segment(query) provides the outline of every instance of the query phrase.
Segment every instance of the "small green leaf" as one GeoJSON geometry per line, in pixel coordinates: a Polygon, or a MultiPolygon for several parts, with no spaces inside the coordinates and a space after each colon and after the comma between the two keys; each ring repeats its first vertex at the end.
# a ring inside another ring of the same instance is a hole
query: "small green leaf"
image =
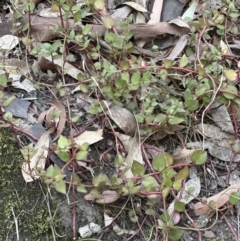
{"type": "Polygon", "coordinates": [[[66,175],[64,174],[58,174],[60,175],[56,175],[54,178],[55,181],[58,182],[62,181],[66,175]]]}
{"type": "Polygon", "coordinates": [[[227,79],[231,81],[235,81],[237,78],[237,72],[235,70],[229,69],[228,70],[224,70],[224,73],[227,79]]]}
{"type": "Polygon", "coordinates": [[[157,122],[161,123],[165,121],[166,119],[166,115],[165,115],[161,113],[162,114],[158,114],[155,118],[154,121],[157,122]]]}
{"type": "Polygon", "coordinates": [[[168,75],[168,71],[166,69],[162,69],[161,71],[160,69],[159,76],[163,79],[161,80],[166,80],[166,79],[168,75]]]}
{"type": "Polygon", "coordinates": [[[180,230],[172,230],[169,232],[169,236],[171,240],[176,241],[180,240],[182,238],[183,234],[184,233],[180,230]]]}
{"type": "Polygon", "coordinates": [[[54,167],[55,166],[51,165],[47,168],[46,172],[46,176],[49,177],[53,177],[54,175],[54,167]]]}
{"type": "Polygon", "coordinates": [[[152,167],[153,165],[154,170],[159,171],[165,170],[164,169],[166,166],[166,161],[163,154],[160,154],[158,155],[154,158],[152,162],[152,167]]]}
{"type": "Polygon", "coordinates": [[[165,67],[168,69],[172,67],[173,65],[173,60],[167,59],[166,58],[163,62],[165,67]]]}
{"type": "Polygon", "coordinates": [[[76,160],[82,160],[86,158],[88,154],[88,151],[78,151],[76,155],[76,160]]]}
{"type": "Polygon", "coordinates": [[[186,55],[184,54],[180,60],[179,67],[183,68],[184,67],[189,63],[189,61],[186,55]]]}
{"type": "Polygon", "coordinates": [[[146,209],[145,212],[146,215],[155,215],[156,214],[154,210],[152,209],[146,209]]]}
{"type": "Polygon", "coordinates": [[[105,2],[102,0],[95,0],[94,3],[94,8],[97,10],[103,10],[105,7],[105,2]]]}
{"type": "Polygon", "coordinates": [[[195,164],[200,165],[204,164],[206,162],[207,158],[207,152],[202,150],[198,150],[196,151],[192,154],[191,159],[195,164]]]}
{"type": "Polygon", "coordinates": [[[229,202],[233,205],[236,205],[238,203],[239,199],[239,193],[237,192],[232,192],[229,198],[229,202]]]}
{"type": "Polygon", "coordinates": [[[82,31],[83,35],[86,35],[91,31],[92,27],[93,26],[88,25],[84,26],[84,27],[82,31]]]}
{"type": "Polygon", "coordinates": [[[184,180],[188,177],[189,173],[189,169],[188,166],[184,166],[175,176],[175,180],[184,180]]]}
{"type": "Polygon", "coordinates": [[[5,87],[6,87],[7,83],[7,78],[6,74],[0,74],[0,86],[5,87]]]}
{"type": "Polygon", "coordinates": [[[131,169],[134,176],[140,176],[144,175],[145,171],[145,170],[144,166],[140,163],[136,161],[133,161],[132,167],[131,169]]]}
{"type": "Polygon", "coordinates": [[[137,222],[138,221],[138,217],[134,211],[132,210],[131,209],[128,213],[129,217],[132,222],[137,222]]]}
{"type": "Polygon", "coordinates": [[[68,151],[58,151],[56,152],[58,156],[62,161],[67,162],[69,161],[71,157],[70,156],[70,155],[68,151]]]}
{"type": "Polygon", "coordinates": [[[8,99],[3,102],[2,106],[5,107],[9,105],[16,97],[14,96],[10,96],[8,99]]]}
{"type": "Polygon", "coordinates": [[[193,111],[198,110],[199,106],[199,104],[197,100],[189,99],[186,101],[185,102],[185,106],[189,109],[187,110],[193,111]]]}
{"type": "Polygon", "coordinates": [[[131,78],[131,83],[135,85],[138,85],[140,83],[141,77],[140,72],[137,72],[133,73],[133,74],[131,78]]]}
{"type": "Polygon", "coordinates": [[[109,180],[106,174],[100,174],[98,175],[94,177],[93,176],[92,182],[95,187],[99,187],[106,184],[108,181],[109,183],[109,180]]]}
{"type": "Polygon", "coordinates": [[[174,180],[173,187],[174,189],[178,191],[181,189],[181,180],[176,180],[175,182],[174,180]]]}
{"type": "Polygon", "coordinates": [[[57,191],[63,194],[66,194],[66,185],[65,181],[59,181],[61,182],[56,182],[54,185],[54,186],[56,190],[57,191]]]}
{"type": "Polygon", "coordinates": [[[176,203],[175,201],[174,208],[175,210],[179,212],[184,212],[185,210],[185,204],[183,202],[177,201],[176,203]]]}
{"type": "Polygon", "coordinates": [[[138,193],[140,189],[140,186],[135,186],[130,188],[129,189],[129,194],[134,195],[138,193]]]}
{"type": "Polygon", "coordinates": [[[170,221],[170,217],[167,211],[164,211],[161,215],[160,217],[162,220],[163,221],[166,223],[170,221]]]}
{"type": "Polygon", "coordinates": [[[112,29],[114,25],[114,20],[113,22],[112,18],[108,17],[102,17],[102,19],[103,23],[107,30],[108,29],[112,29]]]}
{"type": "Polygon", "coordinates": [[[162,195],[165,199],[167,197],[170,192],[171,189],[169,188],[171,187],[167,187],[163,189],[162,191],[162,195]]]}
{"type": "Polygon", "coordinates": [[[238,93],[238,91],[236,87],[232,85],[228,85],[226,89],[228,91],[230,91],[228,92],[224,92],[223,93],[224,97],[226,97],[228,99],[234,99],[235,97],[235,95],[230,93],[228,93],[231,92],[232,92],[236,94],[238,93]]]}
{"type": "Polygon", "coordinates": [[[128,70],[130,67],[129,61],[121,61],[120,63],[120,67],[124,70],[128,70]]]}
{"type": "Polygon", "coordinates": [[[153,176],[145,176],[142,181],[142,185],[145,187],[149,187],[147,186],[151,185],[156,187],[157,186],[159,186],[159,185],[156,180],[153,176]]]}
{"type": "Polygon", "coordinates": [[[102,198],[101,194],[99,192],[97,189],[92,189],[90,192],[91,195],[96,198],[102,198]]]}
{"type": "Polygon", "coordinates": [[[170,116],[168,122],[168,123],[172,125],[176,125],[181,123],[185,121],[183,118],[176,117],[174,116],[170,116]]]}
{"type": "Polygon", "coordinates": [[[78,192],[83,193],[87,193],[87,191],[84,184],[80,183],[79,185],[78,183],[77,190],[78,192]]]}
{"type": "Polygon", "coordinates": [[[70,144],[69,140],[65,137],[61,135],[60,136],[58,140],[58,147],[62,149],[66,149],[70,144]]]}
{"type": "Polygon", "coordinates": [[[118,168],[123,164],[125,160],[121,155],[117,155],[114,160],[114,165],[117,169],[118,168]]]}

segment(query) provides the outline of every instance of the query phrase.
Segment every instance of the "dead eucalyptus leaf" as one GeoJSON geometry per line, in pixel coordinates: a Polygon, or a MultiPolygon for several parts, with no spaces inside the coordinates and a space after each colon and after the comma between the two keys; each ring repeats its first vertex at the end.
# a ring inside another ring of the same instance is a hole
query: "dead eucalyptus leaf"
{"type": "Polygon", "coordinates": [[[192,155],[196,150],[185,149],[185,148],[183,149],[178,149],[180,150],[176,149],[174,152],[173,159],[175,164],[184,163],[192,163],[191,157],[192,155]]]}
{"type": "Polygon", "coordinates": [[[233,192],[238,192],[238,191],[240,188],[240,182],[239,182],[232,185],[226,189],[219,193],[215,195],[208,198],[205,204],[201,202],[194,204],[193,209],[195,215],[200,216],[198,215],[203,215],[209,212],[211,209],[212,208],[213,210],[218,209],[228,202],[230,195],[233,192]],[[210,209],[209,203],[212,202],[211,208],[210,209]]]}
{"type": "Polygon", "coordinates": [[[36,154],[30,159],[29,163],[25,162],[22,165],[22,173],[23,177],[26,182],[31,182],[35,179],[37,179],[40,177],[35,173],[34,168],[37,167],[44,169],[45,167],[46,157],[47,159],[49,145],[50,141],[49,136],[53,131],[55,129],[51,128],[42,135],[39,139],[34,148],[36,150],[37,150],[36,154]]]}
{"type": "Polygon", "coordinates": [[[184,34],[186,35],[183,35],[181,36],[176,44],[167,58],[168,59],[175,60],[182,52],[184,48],[185,48],[188,41],[188,35],[184,34]]]}
{"type": "Polygon", "coordinates": [[[111,107],[109,109],[109,105],[108,108],[107,114],[125,133],[126,134],[133,136],[135,134],[137,126],[137,124],[136,120],[134,116],[131,112],[126,109],[116,105],[115,105],[111,107]]]}
{"type": "Polygon", "coordinates": [[[124,2],[123,5],[125,5],[129,6],[134,9],[141,12],[148,12],[147,9],[146,9],[142,6],[139,4],[135,2],[124,2]]]}
{"type": "MultiPolygon", "coordinates": [[[[185,204],[189,203],[191,201],[196,197],[199,195],[201,189],[201,185],[200,178],[196,176],[192,178],[185,183],[184,190],[181,190],[179,191],[177,196],[179,201],[184,203],[185,204]],[[189,190],[191,190],[190,196],[189,194],[189,190]]],[[[170,216],[173,213],[174,209],[174,205],[176,201],[173,201],[169,206],[167,210],[170,216]]]]}
{"type": "Polygon", "coordinates": [[[95,143],[103,139],[103,129],[99,129],[101,130],[93,131],[86,131],[81,134],[78,136],[74,138],[75,143],[79,145],[82,145],[84,143],[88,143],[90,145],[95,143]]]}
{"type": "Polygon", "coordinates": [[[116,191],[112,190],[106,190],[102,192],[101,197],[102,198],[97,198],[95,201],[96,203],[101,204],[107,204],[112,203],[119,199],[120,197],[120,196],[116,191]]]}
{"type": "Polygon", "coordinates": [[[15,37],[17,36],[9,35],[5,35],[1,37],[0,38],[0,49],[3,50],[10,50],[16,47],[16,45],[20,44],[19,43],[19,38],[15,37]]]}
{"type": "Polygon", "coordinates": [[[58,138],[61,134],[65,126],[66,118],[66,112],[65,108],[59,101],[55,100],[54,100],[50,102],[52,105],[56,106],[57,109],[61,111],[60,117],[59,118],[59,122],[57,126],[57,132],[55,138],[52,140],[54,141],[58,139],[58,138]]]}
{"type": "Polygon", "coordinates": [[[153,6],[152,12],[150,16],[150,20],[149,20],[148,24],[153,24],[158,23],[160,22],[162,9],[163,4],[163,0],[155,0],[153,6]]]}
{"type": "Polygon", "coordinates": [[[229,133],[233,135],[235,134],[235,131],[233,125],[232,120],[230,116],[229,112],[226,106],[224,105],[218,106],[220,105],[216,102],[214,102],[211,106],[212,111],[211,109],[210,113],[214,120],[216,124],[220,127],[222,131],[229,133]]]}
{"type": "Polygon", "coordinates": [[[128,153],[128,154],[125,160],[125,163],[128,170],[123,174],[124,176],[124,178],[129,179],[133,177],[134,176],[131,170],[131,168],[134,160],[135,161],[136,161],[140,163],[140,164],[144,164],[144,163],[141,150],[141,144],[136,135],[134,136],[136,137],[131,137],[120,133],[116,133],[117,136],[121,141],[128,153]]]}

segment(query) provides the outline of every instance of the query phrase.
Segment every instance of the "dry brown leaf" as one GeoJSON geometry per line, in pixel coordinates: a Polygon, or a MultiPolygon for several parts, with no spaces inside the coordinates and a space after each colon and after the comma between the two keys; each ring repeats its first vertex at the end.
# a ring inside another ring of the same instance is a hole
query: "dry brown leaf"
{"type": "Polygon", "coordinates": [[[82,145],[84,143],[88,143],[90,145],[95,143],[103,139],[103,129],[99,129],[101,130],[93,131],[86,131],[81,134],[78,136],[74,138],[75,143],[79,145],[82,145]]]}
{"type": "Polygon", "coordinates": [[[58,139],[58,138],[61,134],[65,126],[66,118],[66,113],[65,108],[59,101],[55,100],[51,101],[50,103],[58,108],[61,112],[58,125],[57,126],[57,133],[54,139],[52,140],[54,141],[58,139]]]}
{"type": "Polygon", "coordinates": [[[134,160],[142,164],[144,164],[144,163],[141,150],[141,144],[136,134],[135,137],[131,137],[120,133],[116,133],[117,136],[121,141],[128,153],[128,154],[125,160],[125,164],[128,169],[124,174],[124,178],[129,179],[133,177],[134,176],[131,170],[131,168],[134,160]]]}
{"type": "Polygon", "coordinates": [[[204,204],[201,202],[194,204],[193,209],[194,212],[197,216],[206,214],[212,209],[218,209],[228,202],[230,195],[233,192],[238,192],[238,191],[240,188],[240,182],[239,182],[232,185],[228,188],[217,194],[207,199],[206,204],[204,204]],[[210,207],[209,204],[210,200],[216,203],[210,207]]]}
{"type": "MultiPolygon", "coordinates": [[[[163,22],[150,25],[148,24],[137,24],[129,25],[129,28],[135,37],[137,36],[142,37],[156,37],[157,35],[168,34],[178,35],[180,36],[186,34],[190,32],[190,26],[182,20],[178,19],[170,22],[163,22]]],[[[45,18],[37,16],[33,16],[35,17],[31,19],[32,26],[31,24],[31,34],[36,41],[48,41],[60,35],[53,29],[57,26],[61,26],[61,20],[57,18],[45,18]]],[[[93,35],[98,35],[99,37],[104,35],[107,29],[102,25],[89,25],[92,27],[92,31],[91,31],[93,35]]],[[[76,26],[74,27],[75,24],[73,19],[66,19],[64,22],[65,26],[68,26],[68,29],[75,29],[77,32],[78,28],[76,26]]],[[[114,28],[120,35],[124,30],[120,28],[118,19],[112,19],[114,22],[114,28]]],[[[28,15],[24,15],[20,20],[20,21],[23,26],[28,23],[28,15]]],[[[18,36],[25,36],[22,34],[18,36]]]]}
{"type": "Polygon", "coordinates": [[[100,204],[105,204],[112,203],[119,199],[120,195],[119,194],[118,195],[116,191],[112,190],[106,190],[101,194],[101,198],[95,198],[91,193],[87,194],[84,196],[84,200],[89,201],[93,201],[100,204]]]}
{"type": "Polygon", "coordinates": [[[212,231],[206,230],[203,234],[203,236],[209,239],[212,238],[216,238],[217,237],[212,231]]]}
{"type": "Polygon", "coordinates": [[[126,109],[116,105],[115,105],[111,107],[107,106],[108,108],[107,115],[123,130],[125,134],[133,136],[135,134],[137,126],[137,123],[135,118],[133,114],[126,109]]]}
{"type": "Polygon", "coordinates": [[[124,2],[123,5],[126,5],[131,7],[138,11],[143,12],[148,12],[147,9],[146,9],[142,6],[139,4],[135,2],[124,2]]]}
{"type": "Polygon", "coordinates": [[[51,132],[55,129],[51,128],[40,137],[37,143],[34,148],[36,150],[37,150],[36,154],[32,157],[29,163],[25,162],[22,165],[22,173],[23,177],[26,182],[31,182],[35,179],[39,178],[38,174],[37,176],[34,170],[35,167],[45,168],[45,164],[48,153],[49,142],[50,142],[49,138],[49,134],[53,133],[51,132]]]}
{"type": "Polygon", "coordinates": [[[175,164],[186,163],[190,163],[192,162],[191,158],[192,154],[197,150],[184,149],[186,148],[180,150],[176,150],[173,152],[175,152],[173,156],[173,159],[175,164]]]}
{"type": "Polygon", "coordinates": [[[153,5],[152,12],[150,16],[150,20],[149,20],[148,24],[153,24],[158,23],[160,22],[162,9],[163,4],[163,0],[155,0],[153,5]]]}
{"type": "Polygon", "coordinates": [[[116,191],[112,190],[105,190],[101,195],[102,197],[95,200],[96,203],[101,204],[107,204],[112,203],[119,199],[120,196],[116,191]]]}
{"type": "Polygon", "coordinates": [[[185,35],[181,36],[176,44],[167,58],[168,59],[175,60],[183,50],[185,48],[188,41],[188,35],[185,35]]]}

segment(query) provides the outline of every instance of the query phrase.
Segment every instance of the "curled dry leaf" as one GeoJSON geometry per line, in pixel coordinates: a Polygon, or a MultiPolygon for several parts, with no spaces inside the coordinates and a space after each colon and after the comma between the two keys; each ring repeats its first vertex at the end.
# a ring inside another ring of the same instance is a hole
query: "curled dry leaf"
{"type": "Polygon", "coordinates": [[[25,162],[22,165],[22,173],[23,177],[26,182],[31,182],[35,179],[37,179],[40,177],[38,176],[37,176],[34,170],[35,167],[43,168],[44,169],[45,168],[45,164],[48,153],[49,143],[50,142],[49,138],[49,134],[51,134],[52,133],[54,129],[52,128],[50,129],[42,135],[36,144],[34,148],[36,150],[37,150],[36,154],[30,159],[29,163],[25,162]]]}
{"type": "Polygon", "coordinates": [[[116,191],[112,190],[105,190],[101,195],[102,197],[95,200],[95,202],[101,204],[105,204],[112,203],[119,199],[120,196],[116,191]]]}
{"type": "Polygon", "coordinates": [[[53,105],[59,110],[61,111],[60,118],[59,116],[59,121],[57,127],[57,131],[56,135],[53,140],[54,141],[58,139],[58,138],[61,134],[65,126],[66,118],[66,113],[65,108],[59,101],[55,100],[51,101],[50,103],[53,105]]]}
{"type": "Polygon", "coordinates": [[[135,2],[125,2],[122,4],[129,6],[134,9],[141,12],[148,12],[147,9],[146,9],[142,6],[139,4],[135,2]]]}
{"type": "MultiPolygon", "coordinates": [[[[196,197],[199,195],[201,189],[201,185],[200,178],[196,176],[192,178],[186,182],[184,187],[184,191],[180,190],[178,193],[177,197],[179,197],[176,199],[185,204],[187,204],[191,201],[196,197]],[[189,190],[191,190],[191,193],[189,193],[189,190]]],[[[173,213],[174,209],[175,200],[169,206],[167,210],[170,216],[173,213]]]]}
{"type": "Polygon", "coordinates": [[[184,149],[186,148],[179,150],[175,150],[175,152],[173,156],[174,162],[175,164],[184,163],[190,163],[192,162],[191,158],[192,154],[197,150],[184,149]]]}
{"type": "Polygon", "coordinates": [[[96,198],[91,194],[90,193],[85,195],[84,198],[85,200],[89,201],[93,201],[100,204],[107,204],[112,203],[119,199],[120,195],[115,191],[111,190],[106,190],[102,192],[101,197],[102,198],[96,198]]]}
{"type": "Polygon", "coordinates": [[[80,70],[72,65],[66,62],[64,63],[62,59],[57,59],[53,60],[53,63],[50,55],[50,57],[46,57],[47,60],[51,62],[52,62],[54,66],[55,65],[60,66],[58,67],[63,68],[63,66],[66,71],[67,69],[67,74],[74,78],[74,79],[78,80],[78,76],[79,74],[83,76],[85,76],[85,73],[80,70]]]}
{"type": "Polygon", "coordinates": [[[213,118],[215,122],[221,129],[221,130],[231,134],[234,135],[235,132],[234,129],[232,122],[232,120],[230,116],[229,112],[226,106],[224,105],[219,106],[219,104],[215,102],[211,105],[211,108],[214,109],[210,111],[210,113],[213,118]]]}
{"type": "Polygon", "coordinates": [[[1,37],[0,40],[0,49],[3,50],[10,50],[16,47],[16,45],[20,44],[19,43],[19,41],[18,37],[11,35],[5,35],[1,37]]]}
{"type": "Polygon", "coordinates": [[[79,145],[82,145],[84,143],[88,143],[90,145],[95,143],[103,139],[103,129],[99,129],[101,130],[93,131],[86,131],[81,134],[78,136],[74,138],[75,143],[79,145]]]}
{"type": "Polygon", "coordinates": [[[109,108],[108,109],[107,115],[125,132],[125,134],[133,136],[135,134],[137,126],[137,124],[136,120],[134,116],[131,112],[126,109],[116,105],[113,106],[109,108]]]}
{"type": "MultiPolygon", "coordinates": [[[[169,22],[162,22],[154,24],[148,25],[150,24],[135,24],[129,25],[130,32],[132,32],[134,36],[143,37],[156,37],[157,35],[168,34],[178,35],[180,36],[189,33],[190,29],[189,25],[180,19],[176,19],[169,22]]],[[[54,30],[54,28],[61,25],[61,18],[45,18],[37,16],[33,16],[35,17],[31,19],[32,26],[31,24],[31,34],[36,41],[48,41],[54,38],[59,36],[58,32],[54,30]]],[[[92,29],[92,34],[100,37],[104,35],[107,30],[105,26],[101,25],[90,25],[92,29]]],[[[116,31],[120,34],[124,31],[119,25],[120,19],[112,19],[114,23],[114,27],[116,31]]],[[[73,29],[78,31],[79,26],[74,26],[74,19],[67,19],[67,24],[65,24],[69,29],[73,29]]],[[[20,21],[23,26],[29,22],[28,15],[24,15],[20,20],[20,21]]],[[[24,34],[20,34],[19,37],[24,36],[24,34]]]]}
{"type": "Polygon", "coordinates": [[[197,216],[206,214],[207,213],[212,209],[218,209],[228,202],[230,195],[233,192],[238,192],[238,191],[240,188],[240,182],[239,182],[232,185],[226,189],[219,193],[207,199],[206,204],[204,204],[201,202],[194,204],[193,209],[194,212],[197,216]],[[214,202],[213,205],[209,206],[209,202],[210,202],[212,201],[214,202]]]}
{"type": "Polygon", "coordinates": [[[133,138],[124,134],[116,133],[117,137],[120,139],[123,144],[125,149],[127,150],[128,154],[126,158],[125,163],[128,168],[128,169],[124,174],[124,178],[129,179],[133,177],[134,176],[131,170],[131,168],[134,160],[144,165],[144,163],[141,150],[141,144],[136,135],[133,138]]]}
{"type": "Polygon", "coordinates": [[[112,218],[112,214],[109,210],[105,210],[104,213],[104,224],[106,228],[107,226],[111,225],[114,220],[113,216],[112,218]]]}
{"type": "Polygon", "coordinates": [[[155,0],[153,6],[152,12],[150,16],[150,20],[149,20],[148,24],[154,24],[160,22],[162,9],[163,4],[163,0],[155,0]]]}

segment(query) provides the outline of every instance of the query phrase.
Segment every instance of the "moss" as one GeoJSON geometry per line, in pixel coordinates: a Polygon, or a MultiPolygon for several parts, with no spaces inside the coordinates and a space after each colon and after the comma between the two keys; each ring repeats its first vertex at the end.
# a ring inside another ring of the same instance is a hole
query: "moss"
{"type": "MultiPolygon", "coordinates": [[[[0,173],[0,240],[16,240],[16,226],[14,222],[13,210],[17,218],[19,238],[24,241],[31,240],[53,240],[51,228],[51,221],[49,217],[49,214],[44,196],[40,188],[38,183],[30,183],[26,184],[22,177],[21,170],[22,157],[15,139],[5,130],[1,129],[0,136],[0,166],[1,164],[0,173]]],[[[54,212],[54,206],[51,211],[54,212]]]]}

